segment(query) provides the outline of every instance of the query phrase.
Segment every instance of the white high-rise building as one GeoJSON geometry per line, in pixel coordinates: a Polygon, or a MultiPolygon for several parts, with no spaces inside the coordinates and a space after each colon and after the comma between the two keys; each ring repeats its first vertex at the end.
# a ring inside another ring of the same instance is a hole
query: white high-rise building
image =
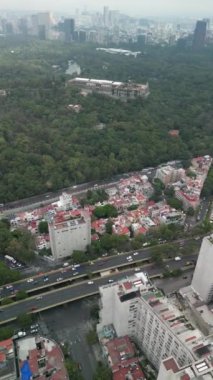
{"type": "Polygon", "coordinates": [[[213,234],[203,238],[203,239],[196,266],[193,277],[191,286],[194,291],[198,294],[200,299],[204,301],[205,303],[209,303],[213,301],[213,234]]]}
{"type": "Polygon", "coordinates": [[[77,209],[72,211],[63,211],[59,212],[54,216],[49,224],[50,245],[54,259],[61,259],[65,257],[70,256],[73,252],[75,250],[85,251],[87,246],[91,243],[91,221],[89,216],[85,214],[81,214],[77,209]]]}
{"type": "Polygon", "coordinates": [[[144,273],[137,273],[132,277],[112,284],[106,285],[100,288],[101,301],[100,322],[97,328],[98,332],[102,331],[105,325],[113,324],[118,336],[128,335],[137,343],[148,359],[153,364],[156,369],[159,369],[162,361],[167,358],[171,357],[175,358],[178,368],[182,368],[190,365],[202,357],[202,352],[198,351],[198,348],[206,346],[205,338],[200,330],[196,329],[180,310],[174,305],[157,289],[150,283],[147,277],[144,273]]]}

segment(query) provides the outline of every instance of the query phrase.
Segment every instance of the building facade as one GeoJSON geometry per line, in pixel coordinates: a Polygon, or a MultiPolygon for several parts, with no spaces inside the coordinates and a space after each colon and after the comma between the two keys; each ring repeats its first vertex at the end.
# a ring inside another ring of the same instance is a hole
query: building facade
{"type": "Polygon", "coordinates": [[[50,244],[53,256],[55,260],[61,259],[65,257],[70,256],[73,252],[75,250],[85,251],[87,246],[91,243],[91,224],[90,217],[86,214],[74,217],[72,216],[72,212],[60,212],[54,216],[48,225],[49,227],[50,244]]]}
{"type": "Polygon", "coordinates": [[[213,301],[213,234],[203,238],[203,239],[196,266],[193,277],[191,285],[193,289],[205,303],[209,303],[213,301]]]}
{"type": "Polygon", "coordinates": [[[168,299],[162,295],[160,291],[151,284],[144,273],[139,273],[128,280],[124,280],[117,283],[104,286],[100,288],[101,301],[100,320],[97,331],[102,330],[104,325],[113,324],[113,325],[118,336],[128,335],[137,343],[148,359],[156,369],[160,369],[161,361],[171,356],[175,358],[180,367],[187,366],[194,362],[197,358],[194,349],[203,338],[202,333],[192,325],[178,309],[168,301],[168,299]]]}
{"type": "Polygon", "coordinates": [[[75,78],[68,81],[68,85],[73,86],[77,86],[82,89],[88,93],[96,92],[104,95],[123,100],[132,99],[139,98],[137,97],[146,98],[149,94],[149,83],[144,84],[117,82],[106,80],[93,79],[85,78],[75,78]]]}
{"type": "Polygon", "coordinates": [[[193,46],[195,49],[199,49],[204,47],[205,45],[207,30],[207,21],[205,20],[198,20],[196,24],[196,25],[193,37],[193,46]]]}

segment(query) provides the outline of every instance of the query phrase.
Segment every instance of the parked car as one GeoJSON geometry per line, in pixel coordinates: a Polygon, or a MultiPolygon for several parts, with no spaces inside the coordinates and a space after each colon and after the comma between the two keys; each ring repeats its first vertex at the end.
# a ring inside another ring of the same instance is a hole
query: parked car
{"type": "Polygon", "coordinates": [[[88,285],[90,285],[94,284],[94,281],[88,281],[88,285]]]}

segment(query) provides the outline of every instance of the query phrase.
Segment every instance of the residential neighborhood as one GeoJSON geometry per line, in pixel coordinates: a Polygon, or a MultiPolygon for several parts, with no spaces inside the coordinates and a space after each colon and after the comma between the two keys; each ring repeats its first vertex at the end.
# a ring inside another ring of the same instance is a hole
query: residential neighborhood
{"type": "MultiPolygon", "coordinates": [[[[26,228],[35,236],[37,251],[51,248],[54,259],[62,258],[71,254],[73,250],[86,250],[86,248],[93,240],[99,240],[100,236],[106,233],[106,226],[110,221],[112,228],[112,234],[120,236],[126,236],[130,238],[140,235],[144,235],[162,225],[167,225],[174,224],[183,226],[185,222],[187,209],[191,208],[196,209],[200,203],[200,197],[204,182],[212,163],[212,158],[208,156],[192,158],[190,167],[188,169],[178,168],[168,164],[159,166],[155,172],[154,178],[150,178],[148,174],[140,173],[136,173],[130,176],[122,178],[111,187],[105,189],[106,199],[92,204],[87,204],[87,201],[82,205],[81,199],[68,193],[62,193],[58,201],[31,211],[17,213],[11,220],[11,224],[12,228],[22,227],[26,228]],[[59,246],[64,245],[65,237],[66,234],[60,234],[60,240],[58,236],[59,231],[69,231],[68,225],[75,225],[72,241],[76,240],[76,244],[70,246],[70,241],[64,248],[64,253],[57,254],[55,248],[55,237],[57,236],[59,246]],[[177,209],[168,204],[167,199],[164,195],[164,191],[173,187],[175,197],[182,202],[182,209],[177,209]],[[117,216],[107,217],[95,217],[94,210],[108,205],[112,206],[117,216]],[[153,200],[153,195],[155,192],[155,185],[156,181],[160,181],[164,190],[161,197],[158,201],[153,200]],[[39,233],[38,226],[42,219],[48,223],[49,229],[44,233],[39,233]],[[79,235],[79,239],[75,238],[80,227],[85,226],[85,238],[79,235]],[[85,243],[80,245],[81,239],[85,243]],[[85,224],[81,222],[86,219],[85,224]]],[[[97,191],[99,185],[96,185],[93,191],[97,191]]]]}

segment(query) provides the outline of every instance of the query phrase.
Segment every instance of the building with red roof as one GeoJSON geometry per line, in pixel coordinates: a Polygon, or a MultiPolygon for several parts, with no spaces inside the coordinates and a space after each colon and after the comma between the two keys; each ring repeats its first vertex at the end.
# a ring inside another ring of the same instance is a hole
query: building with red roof
{"type": "Polygon", "coordinates": [[[46,380],[47,378],[51,378],[51,380],[68,380],[69,378],[64,362],[64,357],[62,352],[60,348],[56,342],[50,339],[44,338],[38,335],[34,336],[28,336],[20,339],[16,339],[15,343],[18,356],[19,360],[19,364],[20,372],[27,362],[27,365],[30,373],[32,373],[32,376],[38,380],[46,380]]]}

